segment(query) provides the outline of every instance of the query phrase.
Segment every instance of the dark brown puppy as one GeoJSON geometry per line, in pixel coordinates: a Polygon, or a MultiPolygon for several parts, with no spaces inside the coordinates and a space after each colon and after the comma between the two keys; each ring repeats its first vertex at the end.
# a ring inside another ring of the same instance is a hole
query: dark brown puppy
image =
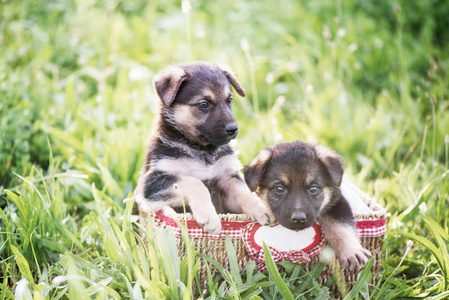
{"type": "Polygon", "coordinates": [[[250,189],[258,194],[260,198],[267,202],[279,223],[284,227],[294,230],[300,230],[310,227],[317,218],[323,229],[326,238],[330,243],[342,265],[346,267],[355,267],[366,263],[371,256],[370,252],[362,247],[356,233],[354,216],[348,202],[343,196],[339,188],[342,181],[343,171],[343,158],[322,145],[313,145],[300,141],[288,143],[282,143],[271,148],[263,149],[244,171],[245,179],[250,189]]]}
{"type": "Polygon", "coordinates": [[[240,172],[241,165],[228,143],[237,136],[238,126],[231,110],[232,97],[231,84],[239,95],[245,96],[245,92],[229,68],[211,63],[196,62],[171,66],[158,73],[154,79],[154,86],[161,104],[155,132],[150,140],[147,151],[145,164],[135,192],[139,205],[149,204],[149,210],[156,211],[166,206],[179,207],[183,205],[183,201],[189,206],[197,221],[206,230],[215,233],[221,231],[221,223],[217,213],[225,212],[244,213],[260,223],[265,224],[274,219],[267,205],[248,189],[240,172]],[[149,201],[142,201],[142,197],[149,201]]]}

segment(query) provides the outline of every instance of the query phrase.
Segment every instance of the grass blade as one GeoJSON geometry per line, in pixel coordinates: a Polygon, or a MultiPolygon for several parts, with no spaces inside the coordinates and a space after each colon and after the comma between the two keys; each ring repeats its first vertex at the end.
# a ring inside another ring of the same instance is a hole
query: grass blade
{"type": "Polygon", "coordinates": [[[79,273],[71,256],[68,256],[68,274],[71,278],[68,282],[68,294],[70,299],[77,300],[90,299],[90,298],[83,283],[81,279],[82,278],[79,273]]]}
{"type": "Polygon", "coordinates": [[[441,265],[440,267],[442,271],[444,278],[444,290],[448,290],[449,282],[448,283],[449,271],[449,255],[444,239],[448,242],[447,234],[444,230],[436,221],[431,218],[425,213],[421,213],[421,215],[431,231],[439,249],[441,254],[441,265]]]}
{"type": "Polygon", "coordinates": [[[242,279],[240,275],[240,271],[235,250],[231,240],[228,234],[227,233],[225,242],[226,248],[230,269],[233,276],[237,285],[241,285],[242,283],[242,279]]]}
{"type": "Polygon", "coordinates": [[[277,287],[285,300],[293,300],[294,296],[293,295],[284,281],[281,277],[272,258],[269,250],[265,243],[263,245],[263,249],[265,257],[265,262],[269,273],[271,277],[274,281],[277,287]]]}
{"type": "Polygon", "coordinates": [[[359,274],[357,282],[355,285],[344,299],[345,300],[351,300],[356,298],[357,296],[367,284],[371,281],[372,277],[371,273],[371,269],[373,265],[374,261],[374,257],[372,257],[368,262],[364,268],[364,270],[359,274]]]}
{"type": "MultiPolygon", "coordinates": [[[[443,274],[445,282],[445,290],[447,289],[448,281],[448,267],[449,263],[448,262],[449,258],[448,257],[448,253],[445,246],[442,241],[442,248],[440,248],[435,245],[430,241],[424,237],[409,233],[404,233],[399,227],[398,229],[401,233],[408,238],[417,242],[423,246],[430,251],[435,258],[437,263],[443,274]]],[[[438,240],[438,233],[436,237],[438,240]]]]}
{"type": "Polygon", "coordinates": [[[167,230],[157,230],[157,239],[161,257],[165,268],[165,273],[167,277],[168,282],[168,286],[170,290],[170,297],[178,299],[182,296],[179,293],[178,285],[178,281],[180,281],[180,269],[178,252],[176,242],[173,234],[171,230],[165,229],[167,230]]]}
{"type": "Polygon", "coordinates": [[[29,265],[27,261],[24,257],[14,245],[10,245],[10,247],[15,257],[14,257],[21,273],[28,281],[29,282],[34,282],[34,281],[29,265]]]}
{"type": "Polygon", "coordinates": [[[446,292],[443,292],[435,296],[428,299],[429,300],[433,300],[448,299],[449,297],[449,291],[444,291],[446,292]]]}

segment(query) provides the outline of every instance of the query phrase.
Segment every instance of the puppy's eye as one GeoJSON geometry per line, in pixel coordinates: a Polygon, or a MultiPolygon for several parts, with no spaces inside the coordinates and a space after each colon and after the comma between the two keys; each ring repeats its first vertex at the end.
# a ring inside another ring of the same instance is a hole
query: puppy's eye
{"type": "Polygon", "coordinates": [[[311,185],[308,189],[309,193],[312,194],[317,194],[319,190],[318,186],[316,185],[311,185]]]}
{"type": "Polygon", "coordinates": [[[197,106],[201,109],[205,109],[209,107],[209,103],[207,101],[203,101],[197,104],[197,106]]]}
{"type": "Polygon", "coordinates": [[[279,185],[275,187],[274,190],[277,194],[284,194],[286,190],[285,189],[283,186],[279,185]]]}

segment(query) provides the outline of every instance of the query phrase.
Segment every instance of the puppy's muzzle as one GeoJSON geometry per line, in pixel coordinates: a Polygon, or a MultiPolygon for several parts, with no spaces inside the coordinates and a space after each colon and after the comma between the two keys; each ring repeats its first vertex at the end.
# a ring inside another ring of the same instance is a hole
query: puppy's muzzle
{"type": "Polygon", "coordinates": [[[231,137],[232,136],[236,135],[238,130],[238,126],[235,124],[229,124],[225,126],[225,131],[227,134],[227,135],[231,137]]]}
{"type": "Polygon", "coordinates": [[[303,212],[294,212],[291,217],[291,222],[295,224],[296,225],[305,225],[307,221],[307,218],[305,213],[303,212]]]}
{"type": "Polygon", "coordinates": [[[298,210],[293,210],[295,211],[290,211],[286,214],[285,214],[283,218],[278,218],[278,219],[282,226],[292,230],[302,230],[311,226],[312,226],[315,221],[314,217],[312,216],[308,216],[304,211],[298,210]]]}

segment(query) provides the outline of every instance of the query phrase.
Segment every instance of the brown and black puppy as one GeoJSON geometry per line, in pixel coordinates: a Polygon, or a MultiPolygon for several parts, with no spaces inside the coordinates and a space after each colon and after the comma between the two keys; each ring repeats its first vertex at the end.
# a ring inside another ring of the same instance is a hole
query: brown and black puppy
{"type": "Polygon", "coordinates": [[[317,219],[320,223],[326,238],[334,250],[341,264],[346,267],[355,267],[366,263],[371,256],[370,252],[362,247],[356,233],[354,216],[348,202],[343,196],[339,187],[342,181],[343,173],[343,158],[322,145],[313,145],[300,141],[288,143],[281,143],[271,148],[263,149],[244,171],[245,179],[250,189],[258,194],[261,199],[268,203],[277,220],[282,226],[294,230],[301,230],[311,226],[317,219]]]}
{"type": "Polygon", "coordinates": [[[211,63],[196,62],[169,66],[154,77],[154,86],[160,101],[160,110],[155,132],[152,136],[148,146],[145,163],[135,193],[139,205],[149,205],[149,209],[156,211],[168,206],[173,207],[181,207],[184,201],[190,208],[197,221],[205,230],[216,233],[221,231],[221,223],[217,213],[227,212],[244,213],[258,222],[264,224],[274,219],[267,205],[249,190],[240,171],[242,166],[228,143],[237,136],[238,128],[236,120],[231,111],[232,99],[231,84],[240,96],[245,96],[245,92],[229,68],[211,63]]]}

